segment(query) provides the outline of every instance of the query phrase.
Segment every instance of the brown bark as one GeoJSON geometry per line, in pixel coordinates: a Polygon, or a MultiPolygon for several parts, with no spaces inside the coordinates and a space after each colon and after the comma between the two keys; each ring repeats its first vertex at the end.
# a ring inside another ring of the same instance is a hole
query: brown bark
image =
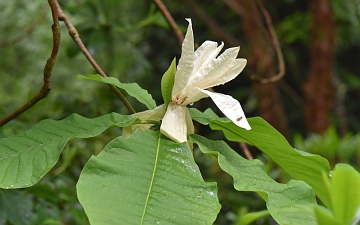
{"type": "MultiPolygon", "coordinates": [[[[257,77],[262,78],[266,78],[274,76],[277,73],[274,67],[278,64],[273,60],[274,52],[272,43],[269,35],[265,35],[264,31],[266,29],[261,22],[262,16],[254,0],[236,0],[244,8],[243,21],[243,29],[248,40],[251,50],[250,56],[248,58],[248,66],[251,67],[257,77]]],[[[261,84],[255,82],[254,87],[257,93],[259,101],[259,107],[261,111],[262,117],[284,135],[287,136],[287,118],[282,103],[277,85],[273,83],[261,84]]]]}
{"type": "Polygon", "coordinates": [[[330,124],[330,116],[334,100],[332,81],[332,67],[334,59],[334,22],[330,2],[329,0],[310,0],[310,6],[312,17],[311,44],[310,45],[310,70],[306,81],[304,85],[305,103],[304,111],[307,130],[310,133],[322,133],[327,129],[330,124]]]}

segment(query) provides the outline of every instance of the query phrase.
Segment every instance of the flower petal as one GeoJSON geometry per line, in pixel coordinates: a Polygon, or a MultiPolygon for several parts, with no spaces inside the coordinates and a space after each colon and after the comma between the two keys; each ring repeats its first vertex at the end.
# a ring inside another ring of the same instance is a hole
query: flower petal
{"type": "Polygon", "coordinates": [[[198,101],[203,98],[210,97],[207,94],[203,93],[201,89],[196,87],[192,89],[187,96],[186,100],[181,104],[186,105],[191,104],[198,101]]]}
{"type": "Polygon", "coordinates": [[[168,137],[172,140],[179,143],[187,141],[187,134],[188,130],[187,126],[186,111],[188,114],[188,110],[185,106],[177,105],[170,103],[168,106],[167,110],[163,119],[162,122],[160,129],[161,133],[168,137]]]}
{"type": "Polygon", "coordinates": [[[144,131],[151,128],[154,125],[150,124],[136,124],[134,125],[128,126],[123,128],[122,131],[122,137],[127,138],[129,138],[136,129],[140,129],[144,131]]]}
{"type": "Polygon", "coordinates": [[[199,89],[200,90],[211,98],[217,106],[224,114],[227,117],[234,123],[238,126],[247,129],[245,130],[250,130],[251,128],[247,120],[245,115],[239,102],[231,96],[222,94],[199,89]]]}
{"type": "Polygon", "coordinates": [[[193,70],[195,58],[194,47],[194,39],[191,20],[187,19],[189,23],[182,47],[181,57],[180,57],[175,76],[174,86],[172,92],[172,96],[174,97],[181,92],[188,82],[193,70]]]}
{"type": "Polygon", "coordinates": [[[195,87],[200,87],[198,88],[204,89],[226,83],[227,82],[235,78],[244,67],[246,64],[246,59],[236,60],[236,58],[239,50],[239,46],[234,48],[230,48],[228,49],[216,59],[212,59],[212,61],[203,67],[197,72],[191,76],[187,84],[182,93],[186,96],[189,91],[195,87]],[[236,70],[232,70],[235,66],[236,70]]]}
{"type": "Polygon", "coordinates": [[[223,43],[218,47],[216,46],[218,46],[217,42],[209,41],[205,41],[200,47],[196,49],[195,54],[195,59],[193,73],[195,73],[201,69],[203,67],[211,62],[219,53],[223,47],[224,45],[224,43],[223,43]]]}
{"type": "Polygon", "coordinates": [[[161,105],[151,110],[148,110],[141,112],[133,114],[132,115],[136,118],[140,119],[141,120],[147,120],[160,121],[163,117],[166,111],[166,105],[164,104],[161,105]]]}
{"type": "MultiPolygon", "coordinates": [[[[163,117],[166,111],[166,106],[167,105],[163,104],[154,109],[141,112],[133,114],[134,117],[139,119],[142,120],[147,120],[160,121],[163,117]]],[[[123,128],[122,131],[122,136],[126,138],[130,137],[131,134],[137,129],[145,130],[150,128],[153,124],[134,124],[136,125],[131,125],[123,128]]]]}

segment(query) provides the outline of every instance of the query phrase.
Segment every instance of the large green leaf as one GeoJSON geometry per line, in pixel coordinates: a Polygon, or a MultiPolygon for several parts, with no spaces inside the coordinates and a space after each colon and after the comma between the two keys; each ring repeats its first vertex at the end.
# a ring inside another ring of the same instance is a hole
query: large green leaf
{"type": "MultiPolygon", "coordinates": [[[[335,218],[330,210],[326,208],[321,206],[317,206],[315,209],[315,213],[317,220],[317,224],[320,225],[344,225],[344,223],[343,223],[335,218]]],[[[345,224],[347,225],[349,225],[350,224],[345,224]]]]}
{"type": "Polygon", "coordinates": [[[168,105],[171,101],[172,95],[172,91],[174,84],[176,69],[176,58],[174,58],[170,65],[168,69],[164,74],[161,81],[161,89],[163,98],[166,105],[168,105]]]}
{"type": "Polygon", "coordinates": [[[264,210],[260,211],[247,213],[243,215],[240,216],[238,221],[237,224],[238,225],[246,225],[250,224],[256,220],[258,219],[269,215],[269,211],[267,210],[264,210]]]}
{"type": "MultiPolygon", "coordinates": [[[[360,221],[359,217],[360,203],[360,175],[354,168],[349,165],[345,164],[337,164],[332,174],[331,180],[329,182],[329,178],[325,177],[326,183],[328,184],[327,188],[329,195],[331,199],[331,204],[332,214],[329,210],[325,210],[321,207],[317,207],[316,211],[317,219],[320,221],[324,221],[331,220],[336,221],[340,224],[357,224],[357,222],[360,221]],[[358,221],[356,222],[352,223],[352,221],[358,221]]],[[[326,224],[324,222],[320,224],[326,224]]]]}
{"type": "Polygon", "coordinates": [[[70,139],[75,137],[82,138],[94,137],[112,125],[123,127],[131,124],[135,121],[134,117],[113,113],[92,119],[85,118],[77,114],[73,114],[62,120],[58,121],[46,119],[40,122],[30,129],[21,134],[5,138],[0,139],[0,187],[5,189],[28,187],[38,182],[55,164],[58,160],[60,154],[66,144],[70,139]]]}
{"type": "Polygon", "coordinates": [[[131,96],[135,98],[142,103],[147,106],[148,109],[153,109],[156,107],[156,103],[152,97],[151,94],[149,94],[147,90],[143,89],[136,83],[121,83],[117,78],[113,77],[103,77],[98,74],[94,74],[92,75],[88,75],[86,76],[82,75],[78,75],[77,78],[81,80],[91,80],[114,85],[119,88],[124,90],[131,96]]]}
{"type": "Polygon", "coordinates": [[[206,154],[211,154],[217,156],[219,165],[222,169],[234,178],[234,186],[237,191],[253,191],[259,193],[266,201],[267,207],[270,213],[277,222],[281,224],[307,225],[312,224],[316,224],[315,217],[311,209],[309,210],[310,206],[315,206],[316,203],[315,196],[310,186],[308,186],[305,182],[292,180],[285,184],[278,183],[272,179],[266,174],[263,163],[258,160],[247,160],[243,158],[233,150],[223,141],[213,141],[198,135],[190,135],[190,141],[197,144],[202,152],[206,154]]]}
{"type": "Polygon", "coordinates": [[[258,117],[250,118],[247,120],[252,128],[251,130],[246,130],[237,126],[227,119],[215,119],[210,124],[211,129],[223,131],[227,139],[231,141],[244,142],[255,146],[273,160],[295,179],[304,181],[312,187],[317,195],[325,205],[329,207],[330,203],[329,197],[326,191],[326,186],[323,180],[323,174],[329,174],[330,170],[328,161],[324,158],[320,156],[311,154],[304,152],[295,150],[279,132],[264,120],[258,117]]]}
{"type": "Polygon", "coordinates": [[[204,125],[208,125],[213,120],[219,118],[214,111],[209,108],[202,112],[195,108],[188,108],[190,114],[193,120],[195,120],[200,123],[204,125]]]}
{"type": "Polygon", "coordinates": [[[90,159],[81,173],[77,187],[78,197],[86,212],[92,225],[103,224],[111,225],[124,224],[130,225],[149,224],[180,224],[212,224],[221,207],[218,201],[216,183],[208,183],[203,180],[187,143],[178,144],[166,139],[157,131],[148,130],[144,131],[137,130],[127,139],[119,137],[110,142],[99,155],[90,159]]]}

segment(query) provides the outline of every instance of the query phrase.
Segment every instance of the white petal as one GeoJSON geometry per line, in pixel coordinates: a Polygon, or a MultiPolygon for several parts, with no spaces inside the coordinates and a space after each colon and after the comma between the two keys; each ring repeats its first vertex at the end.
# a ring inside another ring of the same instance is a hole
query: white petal
{"type": "Polygon", "coordinates": [[[127,138],[129,138],[133,132],[137,129],[140,129],[144,131],[151,128],[152,126],[152,124],[135,124],[137,125],[133,125],[125,127],[122,130],[122,137],[127,138]]]}
{"type": "Polygon", "coordinates": [[[218,45],[217,42],[207,41],[205,41],[200,47],[196,49],[195,54],[195,60],[194,65],[193,74],[200,70],[203,67],[210,63],[219,53],[223,47],[224,45],[224,43],[222,43],[218,48],[217,45],[218,45]]]}
{"type": "Polygon", "coordinates": [[[221,94],[212,92],[205,90],[200,90],[209,96],[214,102],[217,106],[224,114],[227,117],[234,123],[238,126],[247,129],[245,130],[250,130],[251,128],[248,122],[240,104],[237,100],[232,97],[228,95],[221,94]]]}
{"type": "MultiPolygon", "coordinates": [[[[163,117],[166,111],[166,106],[167,105],[163,104],[154,109],[132,114],[134,117],[139,119],[143,121],[146,120],[160,121],[163,117]]],[[[126,138],[127,138],[137,129],[145,130],[150,128],[153,125],[151,124],[134,124],[136,125],[131,125],[123,128],[122,131],[122,136],[126,138]]]]}
{"type": "Polygon", "coordinates": [[[198,88],[204,89],[226,83],[227,82],[235,78],[239,74],[234,72],[233,67],[238,67],[242,69],[245,65],[243,60],[239,61],[236,60],[237,55],[239,50],[239,46],[234,48],[230,48],[228,49],[216,59],[212,59],[212,61],[200,69],[199,71],[192,75],[183,91],[183,94],[186,95],[189,91],[195,87],[200,87],[198,88]],[[231,73],[228,72],[231,71],[231,73]]]}
{"type": "Polygon", "coordinates": [[[172,91],[172,95],[173,97],[180,93],[186,85],[192,73],[194,65],[195,58],[194,49],[194,39],[191,20],[187,19],[189,23],[183,44],[182,43],[182,48],[181,57],[180,57],[175,76],[174,86],[172,91]]]}
{"type": "Polygon", "coordinates": [[[133,114],[132,114],[135,118],[139,118],[141,120],[149,120],[160,121],[163,117],[166,111],[166,105],[164,104],[161,105],[151,110],[148,110],[141,112],[133,114]]]}
{"type": "Polygon", "coordinates": [[[192,89],[189,93],[186,99],[183,103],[183,105],[187,105],[198,101],[203,98],[210,97],[206,94],[200,89],[196,87],[192,89]]]}
{"type": "Polygon", "coordinates": [[[167,110],[163,119],[162,122],[160,129],[161,133],[168,137],[172,140],[179,143],[187,141],[187,127],[186,112],[188,113],[187,107],[179,105],[175,106],[172,102],[168,106],[167,110]]]}

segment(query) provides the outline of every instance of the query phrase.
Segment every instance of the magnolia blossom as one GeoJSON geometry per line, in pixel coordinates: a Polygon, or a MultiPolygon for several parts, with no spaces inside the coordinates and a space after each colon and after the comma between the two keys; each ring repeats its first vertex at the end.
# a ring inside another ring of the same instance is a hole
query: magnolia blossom
{"type": "Polygon", "coordinates": [[[175,75],[175,79],[172,94],[172,100],[169,104],[163,118],[160,129],[162,133],[171,139],[177,142],[183,142],[187,141],[187,135],[194,132],[194,127],[188,110],[185,106],[206,97],[210,97],[217,106],[223,113],[227,117],[240,127],[250,130],[251,128],[247,120],[239,102],[232,97],[228,95],[212,92],[205,89],[223,84],[235,78],[244,68],[246,64],[246,59],[236,58],[240,48],[236,47],[227,49],[219,56],[218,55],[223,47],[223,42],[219,47],[216,42],[206,41],[194,52],[194,40],[191,20],[187,19],[189,24],[182,47],[182,51],[175,75]]]}

